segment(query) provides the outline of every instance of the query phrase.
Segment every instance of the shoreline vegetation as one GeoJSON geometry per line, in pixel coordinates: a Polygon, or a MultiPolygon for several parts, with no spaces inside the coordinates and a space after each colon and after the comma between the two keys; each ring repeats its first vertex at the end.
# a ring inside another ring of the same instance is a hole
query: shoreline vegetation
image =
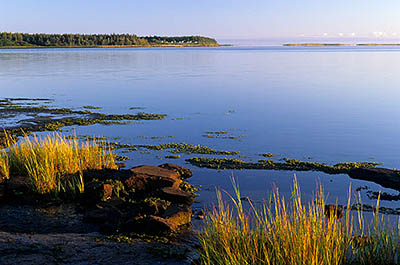
{"type": "Polygon", "coordinates": [[[6,143],[0,154],[0,183],[5,182],[13,178],[22,177],[29,179],[32,184],[32,192],[43,195],[50,194],[57,196],[62,193],[70,193],[74,195],[82,193],[84,189],[82,175],[82,171],[89,170],[118,169],[115,163],[115,155],[108,149],[98,144],[96,140],[92,141],[88,140],[81,142],[74,139],[69,139],[59,134],[49,135],[46,137],[42,138],[35,135],[31,138],[25,134],[17,144],[17,139],[11,137],[5,132],[6,143]]]}
{"type": "MultiPolygon", "coordinates": [[[[206,218],[205,225],[198,237],[200,242],[200,258],[196,264],[208,265],[215,264],[230,264],[234,265],[249,264],[273,264],[278,265],[301,264],[342,265],[365,264],[399,264],[400,245],[399,228],[383,218],[376,209],[373,213],[373,217],[370,224],[364,219],[361,203],[357,203],[357,213],[354,217],[349,210],[352,206],[351,199],[351,188],[349,188],[348,199],[346,210],[336,205],[326,205],[322,186],[316,192],[315,199],[307,205],[301,198],[300,188],[295,175],[291,198],[287,201],[275,190],[269,203],[265,202],[262,208],[257,208],[249,201],[250,207],[243,207],[245,202],[241,197],[238,185],[233,181],[235,193],[232,197],[228,194],[231,200],[229,204],[221,199],[221,192],[217,191],[218,204],[206,218]]],[[[375,208],[379,209],[379,196],[375,208]]],[[[358,194],[357,202],[361,202],[361,198],[358,194]]]]}
{"type": "Polygon", "coordinates": [[[0,49],[12,49],[17,48],[21,49],[34,48],[109,48],[142,47],[215,47],[219,46],[218,42],[214,39],[208,37],[198,36],[179,36],[175,37],[159,36],[148,36],[142,37],[132,34],[48,34],[38,33],[34,34],[24,33],[20,33],[0,32],[0,49]]]}

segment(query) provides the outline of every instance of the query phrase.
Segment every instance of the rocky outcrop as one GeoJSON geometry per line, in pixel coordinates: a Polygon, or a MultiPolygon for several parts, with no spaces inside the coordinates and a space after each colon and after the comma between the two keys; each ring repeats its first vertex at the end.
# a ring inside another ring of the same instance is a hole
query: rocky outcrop
{"type": "Polygon", "coordinates": [[[92,181],[85,185],[85,190],[84,194],[85,202],[88,203],[95,203],[100,201],[104,201],[110,199],[112,196],[113,189],[112,185],[103,183],[98,181],[92,181]]]}
{"type": "Polygon", "coordinates": [[[89,171],[84,173],[85,189],[84,195],[82,196],[86,211],[84,218],[85,222],[95,223],[100,225],[100,230],[105,233],[111,233],[117,231],[155,234],[176,232],[182,227],[188,225],[191,221],[192,215],[191,204],[194,202],[195,194],[181,189],[181,185],[184,179],[190,177],[192,174],[190,170],[173,164],[166,164],[159,166],[140,166],[127,170],[123,170],[89,171]]]}
{"type": "Polygon", "coordinates": [[[178,173],[180,178],[185,179],[189,178],[193,175],[192,174],[191,170],[188,169],[184,167],[173,164],[167,163],[159,166],[159,167],[164,168],[170,170],[172,170],[178,173]]]}
{"type": "Polygon", "coordinates": [[[168,207],[165,211],[163,215],[163,218],[179,226],[184,225],[190,223],[193,213],[192,215],[192,210],[189,206],[185,205],[181,205],[173,204],[172,205],[168,207]]]}
{"type": "Polygon", "coordinates": [[[172,187],[166,187],[161,190],[160,196],[165,199],[171,201],[175,203],[182,204],[190,205],[194,202],[195,196],[194,194],[180,190],[181,189],[176,189],[172,187]]]}
{"type": "Polygon", "coordinates": [[[9,201],[32,205],[52,203],[63,203],[63,199],[75,204],[83,216],[84,222],[98,226],[100,231],[104,233],[113,233],[118,231],[155,234],[176,232],[191,222],[192,214],[191,206],[195,198],[195,188],[183,180],[192,175],[191,170],[172,164],[166,164],[159,166],[140,166],[129,169],[121,169],[91,170],[83,172],[84,192],[74,197],[56,198],[49,196],[39,196],[31,192],[30,188],[31,184],[29,178],[14,176],[4,183],[0,183],[0,201],[5,202],[9,201]]]}
{"type": "Polygon", "coordinates": [[[350,170],[349,175],[351,178],[374,182],[386,188],[391,188],[400,191],[400,171],[390,169],[382,168],[359,168],[350,170]]]}

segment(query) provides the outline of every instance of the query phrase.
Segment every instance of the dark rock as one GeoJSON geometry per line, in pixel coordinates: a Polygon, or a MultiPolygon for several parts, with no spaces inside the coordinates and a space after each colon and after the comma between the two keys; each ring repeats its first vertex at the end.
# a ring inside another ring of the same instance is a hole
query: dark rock
{"type": "Polygon", "coordinates": [[[161,217],[151,215],[144,217],[136,217],[132,219],[128,220],[121,225],[121,230],[124,232],[130,232],[150,234],[168,233],[177,231],[178,227],[177,225],[161,217]]]}
{"type": "Polygon", "coordinates": [[[95,179],[100,180],[104,180],[108,179],[109,180],[123,180],[128,178],[133,175],[131,171],[129,170],[119,169],[121,170],[113,169],[103,169],[101,170],[87,170],[83,171],[83,178],[85,183],[89,183],[95,179]]]}
{"type": "Polygon", "coordinates": [[[130,177],[124,181],[125,184],[128,189],[129,190],[137,192],[153,192],[162,188],[167,187],[179,188],[179,186],[182,181],[178,177],[173,178],[169,177],[149,175],[138,174],[130,177]]]}
{"type": "Polygon", "coordinates": [[[156,198],[148,198],[143,201],[141,209],[142,212],[147,215],[159,215],[163,214],[170,204],[170,202],[156,198]]]}
{"type": "Polygon", "coordinates": [[[145,175],[149,176],[162,177],[175,179],[179,179],[179,177],[180,175],[176,172],[172,170],[165,169],[160,167],[144,165],[145,166],[140,166],[132,168],[131,171],[132,172],[139,175],[145,175]]]}
{"type": "Polygon", "coordinates": [[[103,183],[98,181],[92,181],[85,185],[84,198],[84,203],[89,204],[91,204],[96,203],[101,201],[105,201],[111,198],[112,196],[112,192],[113,190],[112,185],[103,183]]]}
{"type": "Polygon", "coordinates": [[[7,182],[7,195],[11,195],[12,196],[22,194],[27,194],[30,192],[32,184],[31,180],[27,177],[17,176],[12,176],[7,182]]]}
{"type": "Polygon", "coordinates": [[[120,198],[116,198],[114,197],[109,200],[100,202],[96,204],[96,207],[101,209],[102,208],[113,208],[120,209],[125,208],[125,206],[126,202],[122,199],[120,198]]]}
{"type": "Polygon", "coordinates": [[[150,234],[165,233],[169,233],[177,231],[178,226],[174,223],[163,218],[156,216],[149,216],[145,218],[144,219],[142,223],[143,231],[144,232],[150,234]]]}
{"type": "Polygon", "coordinates": [[[120,162],[116,163],[115,164],[117,165],[118,169],[125,168],[126,167],[126,163],[120,162]]]}
{"type": "Polygon", "coordinates": [[[192,173],[190,169],[177,165],[168,163],[158,166],[165,169],[172,170],[178,173],[180,177],[180,178],[185,179],[190,178],[192,175],[192,173]]]}
{"type": "Polygon", "coordinates": [[[0,183],[0,202],[4,200],[6,196],[6,184],[4,183],[0,183]]]}
{"type": "Polygon", "coordinates": [[[105,224],[101,224],[99,230],[100,233],[103,234],[107,235],[115,233],[117,230],[117,226],[115,224],[109,223],[103,223],[105,224]]]}
{"type": "Polygon", "coordinates": [[[333,204],[327,204],[329,205],[325,205],[324,213],[325,215],[328,219],[332,218],[337,219],[341,219],[343,216],[343,212],[344,208],[333,204]]]}
{"type": "Polygon", "coordinates": [[[122,215],[122,214],[118,209],[111,207],[107,208],[98,208],[90,210],[89,210],[85,213],[83,218],[84,222],[90,223],[103,224],[107,223],[112,224],[118,224],[121,219],[122,215]]]}
{"type": "Polygon", "coordinates": [[[172,204],[166,210],[163,215],[163,219],[164,218],[169,221],[172,222],[178,226],[189,224],[191,222],[192,212],[191,208],[190,207],[186,205],[182,205],[172,204]]]}
{"type": "Polygon", "coordinates": [[[400,191],[400,172],[391,169],[381,168],[358,168],[350,170],[349,175],[351,178],[358,179],[375,182],[375,183],[379,184],[384,187],[391,188],[400,191]]]}
{"type": "Polygon", "coordinates": [[[165,187],[167,188],[163,188],[161,192],[161,197],[166,199],[167,200],[175,203],[182,204],[190,205],[194,202],[195,196],[192,194],[188,192],[183,191],[172,187],[165,187]]]}

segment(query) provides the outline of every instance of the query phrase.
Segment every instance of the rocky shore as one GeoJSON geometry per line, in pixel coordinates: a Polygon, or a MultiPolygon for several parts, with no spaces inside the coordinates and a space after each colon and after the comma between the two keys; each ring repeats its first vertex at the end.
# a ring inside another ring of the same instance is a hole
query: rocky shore
{"type": "Polygon", "coordinates": [[[195,198],[195,188],[184,180],[192,176],[192,172],[184,167],[171,164],[165,164],[158,166],[140,166],[129,169],[109,170],[93,170],[84,172],[83,177],[85,184],[84,192],[77,198],[71,201],[67,198],[56,200],[36,197],[29,193],[29,181],[22,178],[14,178],[0,185],[0,254],[0,264],[39,264],[44,262],[48,264],[97,264],[107,261],[122,264],[188,264],[196,255],[193,248],[196,244],[193,236],[188,235],[192,216],[191,206],[195,198]]]}

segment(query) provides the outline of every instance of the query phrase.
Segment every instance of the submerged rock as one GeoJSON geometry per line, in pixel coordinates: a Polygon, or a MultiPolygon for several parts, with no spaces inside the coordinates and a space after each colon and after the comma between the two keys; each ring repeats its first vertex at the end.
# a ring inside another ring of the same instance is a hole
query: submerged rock
{"type": "Polygon", "coordinates": [[[356,169],[352,169],[348,174],[351,178],[375,182],[386,188],[391,188],[400,191],[400,171],[390,169],[382,168],[358,168],[356,169]]]}

